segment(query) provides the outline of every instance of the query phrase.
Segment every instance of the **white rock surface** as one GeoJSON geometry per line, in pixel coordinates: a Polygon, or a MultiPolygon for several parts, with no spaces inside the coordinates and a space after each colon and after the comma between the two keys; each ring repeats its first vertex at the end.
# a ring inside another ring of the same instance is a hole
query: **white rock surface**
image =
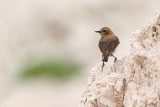
{"type": "Polygon", "coordinates": [[[101,70],[101,64],[99,64],[90,71],[90,76],[88,80],[88,85],[82,95],[79,105],[79,107],[160,107],[160,12],[157,12],[157,14],[155,18],[154,18],[150,21],[144,26],[140,29],[133,33],[131,37],[130,53],[124,57],[113,64],[109,63],[106,63],[103,73],[101,70]]]}

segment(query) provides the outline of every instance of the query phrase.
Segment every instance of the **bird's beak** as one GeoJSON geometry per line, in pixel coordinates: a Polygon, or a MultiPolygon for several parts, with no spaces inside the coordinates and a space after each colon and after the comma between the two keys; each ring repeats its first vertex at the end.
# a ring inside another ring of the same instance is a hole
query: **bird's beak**
{"type": "Polygon", "coordinates": [[[101,33],[101,31],[94,31],[97,33],[101,33]]]}

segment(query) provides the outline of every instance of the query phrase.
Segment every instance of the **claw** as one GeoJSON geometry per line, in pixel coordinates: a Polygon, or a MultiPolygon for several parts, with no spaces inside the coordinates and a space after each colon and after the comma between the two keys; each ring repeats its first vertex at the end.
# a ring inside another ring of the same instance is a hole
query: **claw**
{"type": "Polygon", "coordinates": [[[116,62],[117,58],[116,59],[115,57],[114,62],[116,62]]]}

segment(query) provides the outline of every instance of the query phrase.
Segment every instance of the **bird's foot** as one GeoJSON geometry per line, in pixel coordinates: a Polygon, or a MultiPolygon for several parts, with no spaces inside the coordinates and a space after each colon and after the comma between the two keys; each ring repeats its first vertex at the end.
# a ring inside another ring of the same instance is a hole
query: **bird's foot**
{"type": "Polygon", "coordinates": [[[111,56],[113,56],[115,58],[114,61],[115,63],[117,59],[112,53],[111,56]]]}
{"type": "Polygon", "coordinates": [[[114,62],[116,62],[117,58],[116,59],[115,57],[114,62]]]}

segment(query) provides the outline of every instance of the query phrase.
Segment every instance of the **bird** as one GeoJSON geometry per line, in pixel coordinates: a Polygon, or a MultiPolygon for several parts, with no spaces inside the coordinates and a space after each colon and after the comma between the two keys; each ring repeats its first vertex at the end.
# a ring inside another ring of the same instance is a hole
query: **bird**
{"type": "Polygon", "coordinates": [[[95,32],[100,34],[101,35],[101,39],[99,41],[99,45],[98,45],[100,49],[100,50],[102,53],[102,62],[103,62],[102,66],[102,70],[103,72],[103,68],[105,64],[103,63],[108,61],[108,57],[110,56],[114,57],[114,63],[117,59],[113,54],[116,48],[120,43],[119,39],[113,32],[109,27],[102,27],[99,31],[95,31],[95,32]]]}

